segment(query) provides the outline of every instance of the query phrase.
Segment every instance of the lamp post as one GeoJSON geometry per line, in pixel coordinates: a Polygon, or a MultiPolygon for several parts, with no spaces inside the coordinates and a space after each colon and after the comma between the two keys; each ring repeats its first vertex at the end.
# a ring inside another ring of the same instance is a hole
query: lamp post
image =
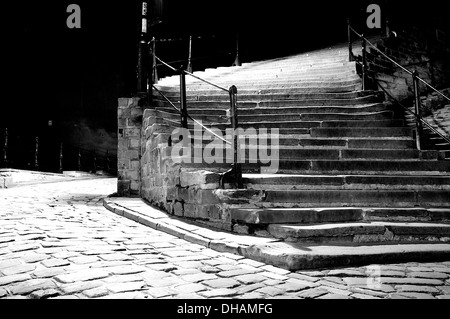
{"type": "Polygon", "coordinates": [[[141,23],[140,38],[138,46],[138,55],[137,78],[137,93],[143,93],[147,92],[147,72],[148,74],[147,65],[147,39],[146,41],[148,31],[147,16],[148,4],[144,0],[141,7],[141,23]]]}

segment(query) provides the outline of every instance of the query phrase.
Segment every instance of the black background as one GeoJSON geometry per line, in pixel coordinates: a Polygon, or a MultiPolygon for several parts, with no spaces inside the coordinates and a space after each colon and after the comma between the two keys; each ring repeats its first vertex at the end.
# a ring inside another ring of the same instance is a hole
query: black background
{"type": "MultiPolygon", "coordinates": [[[[140,1],[71,0],[47,1],[25,0],[2,4],[2,60],[3,88],[0,126],[17,126],[37,133],[51,119],[62,135],[71,130],[66,123],[83,119],[95,127],[102,127],[111,132],[116,132],[116,116],[117,98],[131,95],[135,92],[140,1]],[[69,29],[66,25],[67,7],[71,2],[81,6],[81,29],[69,29]]],[[[239,32],[241,60],[247,61],[285,55],[346,41],[346,20],[349,16],[362,27],[367,15],[365,11],[369,3],[378,3],[382,8],[382,15],[389,15],[398,19],[425,25],[431,21],[440,23],[442,29],[448,30],[446,6],[444,1],[429,1],[418,3],[409,1],[365,0],[341,1],[306,1],[280,0],[276,1],[236,0],[163,0],[163,22],[152,29],[154,36],[168,38],[185,37],[190,34],[207,36],[216,35],[233,50],[235,34],[239,32]]],[[[182,58],[186,58],[186,43],[182,42],[169,50],[182,58]]],[[[226,63],[231,64],[234,58],[230,56],[226,63]]]]}

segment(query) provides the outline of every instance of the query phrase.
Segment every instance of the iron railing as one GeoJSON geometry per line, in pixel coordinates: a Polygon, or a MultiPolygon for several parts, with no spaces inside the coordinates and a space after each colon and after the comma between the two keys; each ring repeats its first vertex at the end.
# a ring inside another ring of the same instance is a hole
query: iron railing
{"type": "Polygon", "coordinates": [[[179,69],[178,70],[156,56],[155,59],[163,65],[180,75],[180,108],[177,108],[169,98],[154,85],[151,86],[156,92],[162,96],[164,100],[170,104],[180,115],[181,128],[188,128],[188,119],[192,121],[225,143],[233,147],[233,161],[232,168],[224,174],[222,176],[220,184],[224,188],[225,183],[229,181],[231,183],[237,188],[243,188],[242,175],[242,166],[239,160],[238,147],[238,121],[237,98],[237,88],[233,85],[227,89],[212,82],[195,75],[187,70],[179,69]],[[190,76],[209,85],[229,94],[230,102],[230,116],[232,131],[233,129],[232,138],[233,142],[231,142],[218,135],[213,131],[191,116],[189,115],[187,105],[186,79],[185,78],[186,75],[190,76]]]}
{"type": "Polygon", "coordinates": [[[1,144],[1,149],[0,168],[11,168],[60,173],[64,171],[98,172],[102,171],[115,176],[117,175],[117,157],[114,150],[109,150],[93,149],[86,145],[75,145],[71,143],[52,140],[52,142],[44,136],[34,136],[22,134],[17,134],[7,128],[3,128],[0,138],[1,144]]]}
{"type": "Polygon", "coordinates": [[[444,140],[450,144],[450,139],[437,130],[422,117],[421,110],[419,83],[420,82],[449,101],[450,101],[450,98],[438,90],[419,76],[417,71],[411,71],[401,65],[383,52],[371,42],[363,35],[354,30],[348,19],[348,37],[349,61],[354,61],[360,65],[362,72],[362,89],[366,90],[368,86],[368,81],[369,75],[372,80],[379,87],[392,99],[406,110],[414,115],[416,132],[416,145],[418,150],[422,150],[423,125],[424,125],[438,135],[444,140]],[[377,52],[398,68],[404,71],[412,77],[413,84],[414,104],[414,112],[412,112],[407,107],[402,104],[384,89],[374,75],[374,71],[369,69],[367,65],[367,44],[371,46],[377,52]],[[353,47],[352,32],[356,35],[361,42],[362,53],[361,57],[361,61],[358,61],[353,53],[353,47]]]}

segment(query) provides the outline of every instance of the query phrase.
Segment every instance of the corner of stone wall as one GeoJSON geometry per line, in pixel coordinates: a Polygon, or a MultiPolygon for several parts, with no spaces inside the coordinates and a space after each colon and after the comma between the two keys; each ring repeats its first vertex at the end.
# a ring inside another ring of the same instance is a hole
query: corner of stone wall
{"type": "Polygon", "coordinates": [[[218,229],[231,230],[232,226],[229,220],[226,207],[214,193],[219,187],[220,173],[184,167],[182,163],[174,162],[171,155],[172,148],[169,144],[169,138],[174,128],[164,123],[164,119],[158,116],[154,109],[146,109],[143,113],[143,119],[141,147],[141,173],[142,179],[141,196],[152,204],[159,207],[172,215],[195,221],[218,229]]]}
{"type": "Polygon", "coordinates": [[[143,108],[140,104],[142,97],[134,97],[130,98],[119,98],[118,103],[118,179],[117,192],[119,196],[139,196],[141,185],[140,169],[141,147],[141,135],[143,108]]]}

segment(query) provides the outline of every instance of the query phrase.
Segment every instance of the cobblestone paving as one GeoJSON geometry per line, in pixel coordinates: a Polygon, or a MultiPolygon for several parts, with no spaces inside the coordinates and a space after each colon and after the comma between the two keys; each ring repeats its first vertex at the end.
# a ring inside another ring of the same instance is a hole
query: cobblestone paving
{"type": "Polygon", "coordinates": [[[101,198],[115,191],[116,179],[94,179],[17,187],[0,191],[0,298],[176,298],[311,298],[329,299],[404,298],[450,298],[450,262],[426,263],[413,263],[327,270],[291,272],[235,255],[217,252],[199,245],[193,244],[134,222],[110,212],[102,207],[101,198]]]}

